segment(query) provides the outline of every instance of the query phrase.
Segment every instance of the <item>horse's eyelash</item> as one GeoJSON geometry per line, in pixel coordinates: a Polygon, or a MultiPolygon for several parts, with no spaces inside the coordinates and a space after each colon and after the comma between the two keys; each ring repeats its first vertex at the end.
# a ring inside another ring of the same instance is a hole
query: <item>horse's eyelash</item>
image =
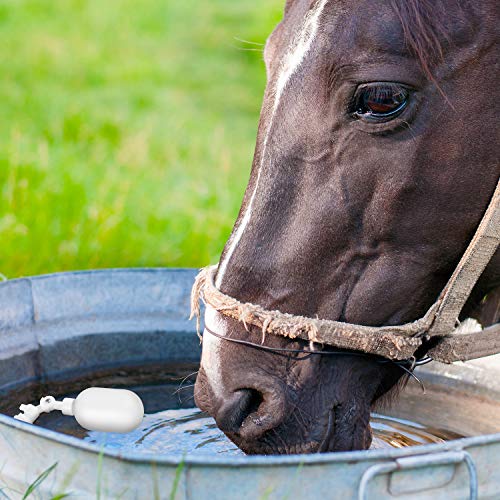
{"type": "Polygon", "coordinates": [[[372,92],[373,97],[379,97],[385,93],[390,92],[407,91],[406,87],[400,84],[392,82],[385,83],[375,84],[359,86],[354,93],[353,97],[357,97],[360,93],[364,91],[368,91],[372,92]]]}
{"type": "Polygon", "coordinates": [[[365,84],[359,85],[355,90],[350,99],[348,106],[348,112],[351,114],[356,112],[360,96],[364,91],[368,91],[372,92],[372,97],[377,99],[388,92],[395,92],[402,91],[406,92],[409,97],[410,91],[405,85],[394,82],[379,82],[381,83],[365,84]]]}

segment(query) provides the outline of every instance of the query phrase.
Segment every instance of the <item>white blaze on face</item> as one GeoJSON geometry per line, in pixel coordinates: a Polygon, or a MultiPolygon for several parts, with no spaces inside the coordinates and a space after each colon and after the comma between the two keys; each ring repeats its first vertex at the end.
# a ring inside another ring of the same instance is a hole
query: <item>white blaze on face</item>
{"type": "Polygon", "coordinates": [[[275,85],[274,94],[274,102],[263,144],[261,159],[256,178],[255,186],[241,221],[231,237],[224,259],[219,264],[216,282],[216,286],[220,288],[228,263],[232,256],[251,218],[253,205],[255,197],[259,184],[263,164],[267,159],[267,148],[268,140],[276,112],[279,106],[284,91],[293,74],[297,71],[311,47],[316,37],[318,29],[320,17],[326,5],[329,0],[318,0],[316,4],[308,13],[304,20],[304,24],[298,35],[292,42],[282,63],[280,72],[275,85]]]}
{"type": "MultiPolygon", "coordinates": [[[[203,335],[203,340],[202,359],[201,363],[210,383],[212,390],[216,396],[222,393],[223,384],[222,381],[222,370],[220,356],[221,343],[224,341],[205,331],[203,335]]],[[[212,330],[223,336],[225,333],[225,326],[220,314],[217,311],[207,304],[205,312],[205,324],[212,330]]]]}

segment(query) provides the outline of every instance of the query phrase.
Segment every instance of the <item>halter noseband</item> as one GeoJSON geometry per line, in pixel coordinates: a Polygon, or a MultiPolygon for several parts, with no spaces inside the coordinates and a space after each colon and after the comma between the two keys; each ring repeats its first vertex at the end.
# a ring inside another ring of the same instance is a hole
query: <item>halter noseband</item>
{"type": "MultiPolygon", "coordinates": [[[[458,317],[475,284],[497,250],[500,242],[500,178],[493,196],[475,234],[445,287],[437,300],[423,317],[413,322],[402,325],[375,327],[307,317],[267,310],[257,304],[243,303],[223,293],[215,286],[214,277],[217,271],[217,265],[202,269],[196,279],[191,296],[191,317],[197,316],[197,328],[199,333],[200,319],[200,298],[220,313],[241,322],[246,327],[250,324],[260,328],[264,339],[267,333],[295,339],[299,338],[307,341],[384,358],[405,364],[411,359],[415,359],[415,354],[425,342],[432,341],[432,347],[427,354],[433,359],[447,363],[459,360],[466,360],[500,353],[500,324],[478,331],[467,333],[453,333],[458,321],[458,317]]],[[[229,341],[276,352],[296,352],[296,350],[272,348],[242,340],[223,337],[211,331],[208,332],[229,341]]],[[[340,354],[336,351],[299,350],[302,354],[340,354]]]]}
{"type": "Polygon", "coordinates": [[[424,358],[417,360],[414,358],[396,361],[381,357],[377,355],[368,353],[344,351],[329,351],[309,349],[297,349],[272,347],[244,340],[233,338],[218,334],[205,325],[203,330],[220,339],[234,343],[277,354],[285,353],[294,354],[303,354],[307,356],[300,358],[296,358],[299,360],[307,359],[311,355],[337,355],[356,356],[368,358],[374,358],[375,361],[381,363],[386,363],[391,362],[397,365],[408,365],[414,367],[424,365],[432,361],[432,358],[425,356],[424,358]]]}
{"type": "Polygon", "coordinates": [[[416,380],[425,394],[425,388],[423,383],[414,373],[414,369],[418,366],[422,366],[434,360],[428,356],[426,356],[418,360],[414,357],[407,359],[397,361],[380,357],[380,356],[372,354],[359,352],[339,351],[328,351],[308,349],[302,349],[280,348],[267,346],[263,344],[259,344],[244,340],[233,338],[218,334],[205,325],[204,331],[222,340],[246,346],[279,355],[290,354],[303,354],[304,356],[300,358],[296,356],[295,361],[300,361],[308,359],[312,355],[355,356],[369,358],[378,363],[384,364],[391,363],[400,368],[409,376],[416,380]]]}

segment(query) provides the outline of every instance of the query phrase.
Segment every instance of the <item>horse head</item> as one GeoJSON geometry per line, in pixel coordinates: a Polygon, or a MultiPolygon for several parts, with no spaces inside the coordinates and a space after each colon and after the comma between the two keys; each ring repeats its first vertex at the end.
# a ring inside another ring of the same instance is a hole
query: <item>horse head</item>
{"type": "MultiPolygon", "coordinates": [[[[222,254],[215,280],[216,287],[231,297],[285,313],[373,326],[404,324],[421,317],[435,301],[471,239],[500,177],[496,136],[498,83],[496,41],[498,36],[493,0],[476,2],[397,0],[288,0],[283,20],[267,40],[264,55],[268,76],[251,175],[236,224],[222,254]]],[[[347,352],[337,356],[308,356],[259,350],[205,334],[202,361],[195,391],[196,403],[214,417],[219,427],[247,453],[291,453],[361,449],[371,446],[369,419],[371,409],[389,394],[395,394],[404,379],[400,366],[347,352]]],[[[262,343],[259,329],[229,318],[207,306],[205,324],[218,335],[262,343]]],[[[483,297],[500,284],[500,258],[497,252],[476,286],[463,313],[471,315],[483,297]]],[[[271,348],[304,349],[306,341],[268,335],[264,343],[271,348]]]]}

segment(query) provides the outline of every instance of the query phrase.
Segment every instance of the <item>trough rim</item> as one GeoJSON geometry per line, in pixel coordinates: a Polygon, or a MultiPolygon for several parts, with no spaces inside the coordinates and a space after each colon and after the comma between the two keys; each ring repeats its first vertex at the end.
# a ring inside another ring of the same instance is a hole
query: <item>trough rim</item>
{"type": "Polygon", "coordinates": [[[182,271],[183,272],[195,272],[200,270],[202,268],[192,267],[133,267],[131,268],[125,267],[109,268],[102,268],[83,270],[74,270],[62,271],[31,276],[21,276],[0,281],[0,287],[2,287],[15,282],[24,281],[35,281],[48,278],[55,278],[65,276],[93,274],[110,273],[120,273],[124,272],[139,273],[165,273],[182,271]]]}
{"type": "Polygon", "coordinates": [[[182,463],[185,465],[234,467],[249,466],[290,465],[313,465],[343,462],[361,462],[385,459],[392,460],[408,456],[431,454],[439,452],[464,450],[476,446],[500,443],[500,433],[489,434],[452,440],[446,442],[390,449],[318,453],[314,454],[234,456],[227,457],[193,455],[187,454],[183,456],[167,454],[142,454],[124,453],[86,442],[78,438],[16,420],[12,417],[0,413],[0,428],[4,425],[49,441],[58,443],[106,457],[110,457],[124,462],[176,466],[182,463]]]}

